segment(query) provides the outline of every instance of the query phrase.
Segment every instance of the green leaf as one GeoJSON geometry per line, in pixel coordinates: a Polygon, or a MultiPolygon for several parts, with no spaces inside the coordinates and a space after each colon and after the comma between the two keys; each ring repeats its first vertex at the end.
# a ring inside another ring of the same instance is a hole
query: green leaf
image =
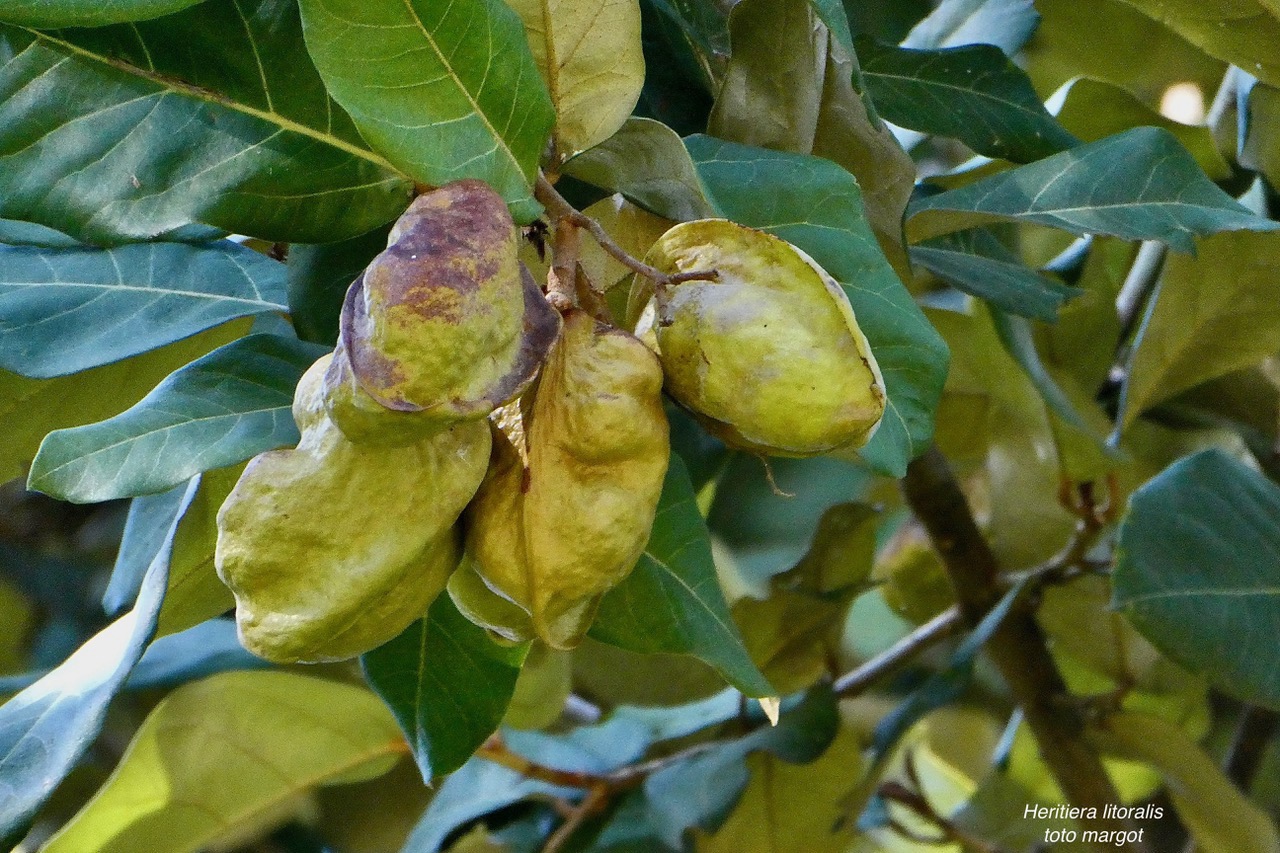
{"type": "Polygon", "coordinates": [[[135,498],[131,501],[115,562],[107,588],[103,596],[103,609],[110,615],[116,615],[136,599],[147,569],[157,553],[166,547],[181,511],[190,499],[183,500],[189,484],[184,482],[165,492],[135,498]]]}
{"type": "Polygon", "coordinates": [[[748,696],[767,697],[776,693],[748,656],[718,583],[706,525],[697,507],[695,494],[682,460],[672,454],[650,539],[638,564],[627,579],[604,596],[590,637],[634,652],[691,654],[716,668],[728,681],[748,696]]]}
{"type": "Polygon", "coordinates": [[[422,0],[300,0],[307,47],[334,98],[349,111],[368,143],[420,183],[439,185],[464,178],[484,179],[509,202],[518,221],[529,222],[539,210],[529,191],[556,114],[531,54],[520,18],[500,0],[457,0],[447,3],[422,0]]]}
{"type": "Polygon", "coordinates": [[[0,5],[0,22],[50,29],[65,27],[92,27],[125,22],[142,21],[174,13],[199,3],[204,0],[1,0],[0,5]]]}
{"type": "Polygon", "coordinates": [[[1225,233],[1199,241],[1197,256],[1169,256],[1138,333],[1124,389],[1119,427],[1127,427],[1143,410],[1197,384],[1253,364],[1280,349],[1280,306],[1274,294],[1275,270],[1280,261],[1280,235],[1273,234],[1225,233]]]}
{"type": "Polygon", "coordinates": [[[494,642],[483,629],[471,623],[459,613],[448,595],[439,595],[426,615],[388,643],[360,658],[366,680],[390,708],[406,736],[425,782],[460,768],[501,723],[530,644],[506,646],[494,642]]]}
{"type": "Polygon", "coordinates": [[[1206,853],[1270,853],[1280,848],[1280,837],[1272,820],[1237,787],[1184,729],[1166,720],[1147,714],[1123,712],[1109,716],[1105,725],[1099,727],[1091,739],[1108,754],[1154,766],[1164,778],[1165,786],[1182,822],[1189,831],[1195,848],[1206,853]]]}
{"type": "Polygon", "coordinates": [[[84,503],[162,491],[200,471],[231,465],[263,451],[296,443],[299,437],[290,412],[294,389],[300,376],[325,350],[319,346],[272,335],[254,335],[231,343],[171,374],[137,405],[107,421],[55,432],[46,437],[32,466],[28,486],[66,500],[84,503]]]}
{"type": "Polygon", "coordinates": [[[845,52],[850,54],[854,53],[853,39],[848,18],[843,3],[839,0],[808,0],[816,16],[826,27],[836,42],[845,52]]]}
{"type": "Polygon", "coordinates": [[[610,137],[621,127],[635,106],[646,77],[641,38],[641,14],[638,0],[510,0],[510,4],[522,19],[534,61],[546,84],[557,115],[555,135],[560,153],[569,154],[588,149],[610,137]]]}
{"type": "Polygon", "coordinates": [[[1010,219],[1055,227],[1080,235],[1099,232],[1132,240],[1159,240],[1182,252],[1194,251],[1193,236],[1240,229],[1272,230],[1280,226],[1254,215],[1207,179],[1192,157],[1170,133],[1158,128],[1138,128],[979,180],[967,186],[920,199],[909,211],[908,234],[914,241],[1000,219],[1010,219]]]}
{"type": "MultiPolygon", "coordinates": [[[[1221,181],[1232,173],[1215,144],[1212,133],[1207,127],[1188,125],[1166,118],[1127,91],[1113,84],[1087,78],[1080,78],[1072,81],[1065,87],[1065,96],[1056,115],[1062,126],[1085,142],[1092,142],[1138,126],[1158,126],[1172,133],[1193,156],[1209,178],[1221,181]]],[[[1052,100],[1058,100],[1064,93],[1060,92],[1052,100]]]]}
{"type": "Polygon", "coordinates": [[[1165,25],[1212,56],[1238,66],[1257,77],[1275,85],[1280,85],[1280,5],[1273,0],[1123,0],[1129,5],[1165,25]]]}
{"type": "MultiPolygon", "coordinates": [[[[37,810],[95,740],[103,724],[108,705],[138,661],[154,630],[166,587],[170,550],[162,549],[150,565],[134,608],[91,638],[58,667],[0,707],[0,837],[17,829],[37,810]]],[[[193,481],[185,492],[184,503],[193,497],[196,485],[193,481]]]]}
{"type": "Polygon", "coordinates": [[[296,6],[267,0],[210,0],[157,21],[51,34],[0,27],[4,61],[0,66],[0,91],[6,99],[0,117],[0,216],[45,224],[88,242],[111,243],[177,234],[186,239],[192,223],[273,240],[316,242],[348,238],[394,218],[408,204],[411,182],[366,147],[348,116],[331,100],[305,52],[296,6]]]}
{"type": "Polygon", "coordinates": [[[1275,556],[1280,550],[1280,487],[1219,450],[1206,450],[1176,462],[1132,495],[1127,514],[1120,526],[1113,602],[1158,649],[1193,672],[1203,673],[1222,689],[1246,701],[1280,708],[1280,648],[1274,641],[1280,629],[1280,586],[1276,583],[1275,556]]]}
{"type": "Polygon", "coordinates": [[[864,37],[856,42],[864,82],[878,110],[885,119],[901,126],[928,133],[957,138],[979,154],[1021,162],[1034,161],[1075,145],[1078,141],[1047,112],[1024,73],[995,45],[978,45],[924,51],[890,47],[864,37]]]}
{"type": "Polygon", "coordinates": [[[346,291],[374,257],[387,247],[389,228],[380,228],[349,240],[320,244],[290,246],[286,264],[289,311],[296,333],[301,339],[333,347],[337,342],[339,318],[346,291]]]}
{"type": "Polygon", "coordinates": [[[37,379],[62,376],[126,358],[173,342],[238,317],[286,310],[283,266],[249,249],[227,241],[202,246],[179,243],[136,244],[112,249],[42,249],[26,247],[0,247],[0,351],[0,366],[37,379]]]}
{"type": "Polygon", "coordinates": [[[967,293],[985,300],[993,306],[1013,314],[1051,321],[1056,319],[1058,309],[1069,299],[1083,292],[1030,269],[986,229],[970,229],[930,240],[911,247],[909,253],[912,260],[967,293]]]}
{"type": "Polygon", "coordinates": [[[168,374],[216,347],[239,337],[248,328],[249,320],[238,320],[148,353],[83,372],[48,380],[35,380],[0,369],[0,482],[24,474],[45,434],[54,429],[69,427],[111,417],[139,400],[168,374]]]}
{"type": "Polygon", "coordinates": [[[1259,83],[1249,88],[1245,108],[1247,112],[1243,135],[1239,142],[1239,160],[1241,165],[1255,169],[1265,175],[1273,187],[1280,184],[1280,88],[1259,83]]]}
{"type": "Polygon", "coordinates": [[[295,813],[303,796],[320,785],[366,781],[388,772],[402,754],[403,742],[391,716],[371,693],[353,686],[284,672],[234,672],[217,675],[175,690],[150,713],[104,788],[42,849],[54,853],[91,849],[103,853],[204,850],[221,839],[243,838],[295,813]]]}
{"type": "Polygon", "coordinates": [[[715,213],[688,152],[677,134],[661,122],[644,118],[631,118],[610,139],[568,161],[563,168],[564,174],[608,190],[621,193],[636,204],[668,219],[686,221],[712,217],[715,213]]]}
{"type": "Polygon", "coordinates": [[[858,184],[848,172],[824,159],[736,145],[704,136],[691,136],[686,142],[703,182],[721,214],[740,224],[765,230],[801,248],[842,284],[877,359],[887,387],[887,411],[872,441],[858,453],[877,471],[896,477],[904,475],[907,463],[927,447],[933,434],[933,416],[945,380],[948,358],[945,344],[920,311],[884,257],[868,225],[858,184]]]}

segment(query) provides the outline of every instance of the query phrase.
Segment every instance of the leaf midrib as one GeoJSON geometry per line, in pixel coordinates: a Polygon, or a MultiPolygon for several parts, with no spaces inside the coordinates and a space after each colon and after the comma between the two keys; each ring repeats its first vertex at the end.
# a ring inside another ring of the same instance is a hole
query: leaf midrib
{"type": "Polygon", "coordinates": [[[364,160],[407,181],[411,180],[388,161],[372,151],[360,147],[330,133],[326,133],[269,110],[263,110],[234,100],[218,93],[133,64],[116,58],[99,54],[44,32],[23,27],[35,40],[53,45],[76,56],[114,69],[128,75],[142,79],[174,94],[216,105],[256,118],[286,131],[310,138],[364,160]]]}

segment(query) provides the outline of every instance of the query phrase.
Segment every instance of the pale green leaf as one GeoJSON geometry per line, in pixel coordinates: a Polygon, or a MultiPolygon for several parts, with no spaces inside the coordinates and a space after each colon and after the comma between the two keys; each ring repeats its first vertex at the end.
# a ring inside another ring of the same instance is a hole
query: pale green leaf
{"type": "Polygon", "coordinates": [[[1160,772],[1180,819],[1190,832],[1196,849],[1205,853],[1273,853],[1280,848],[1280,837],[1272,820],[1228,779],[1217,765],[1182,728],[1155,716],[1133,713],[1111,714],[1091,739],[1106,752],[1115,756],[1152,765],[1160,772]]]}
{"type": "Polygon", "coordinates": [[[631,118],[610,139],[568,161],[562,170],[565,174],[594,185],[623,195],[641,207],[672,220],[685,221],[711,217],[715,215],[693,163],[679,136],[662,122],[644,118],[631,118]]]}
{"type": "Polygon", "coordinates": [[[569,155],[592,147],[613,135],[620,128],[635,106],[646,74],[642,51],[639,0],[509,0],[509,4],[521,16],[535,63],[546,84],[557,115],[555,135],[562,154],[569,155]]]}
{"type": "Polygon", "coordinates": [[[1205,674],[1214,684],[1244,700],[1280,708],[1280,647],[1274,641],[1280,629],[1280,586],[1276,568],[1280,545],[1280,486],[1219,450],[1206,450],[1175,463],[1132,495],[1119,535],[1119,556],[1113,577],[1114,603],[1157,648],[1192,671],[1205,674]]]}
{"type": "Polygon", "coordinates": [[[533,60],[519,16],[500,0],[315,0],[300,2],[307,46],[332,96],[348,111],[370,145],[419,182],[438,185],[465,178],[483,179],[506,199],[518,221],[527,222],[539,211],[531,196],[531,185],[556,113],[533,60]]]}
{"type": "Polygon", "coordinates": [[[915,241],[1000,219],[1009,219],[1064,229],[1078,235],[1101,233],[1132,239],[1160,240],[1181,251],[1193,251],[1193,236],[1240,229],[1274,230],[1278,224],[1255,216],[1207,179],[1192,157],[1167,130],[1147,127],[1138,128],[982,179],[967,186],[920,199],[909,211],[908,234],[915,241]]]}
{"type": "Polygon", "coordinates": [[[284,266],[234,242],[220,241],[212,244],[158,243],[129,245],[113,249],[48,249],[0,246],[0,366],[36,379],[63,376],[126,358],[189,336],[238,317],[287,311],[284,266]]]}
{"type": "Polygon", "coordinates": [[[283,672],[229,672],[178,688],[148,715],[115,771],[97,795],[43,849],[48,853],[68,853],[91,850],[100,853],[136,853],[143,850],[167,853],[190,853],[270,827],[295,812],[301,798],[320,785],[366,780],[386,773],[404,752],[404,743],[392,717],[372,693],[350,685],[283,672]]]}
{"type": "Polygon", "coordinates": [[[191,230],[193,224],[276,240],[316,242],[354,236],[392,219],[408,204],[411,182],[367,148],[346,114],[331,100],[305,51],[296,5],[268,0],[210,0],[179,13],[150,22],[46,33],[0,26],[0,152],[0,217],[41,223],[88,242],[109,243],[166,236],[208,236],[209,228],[191,230]]]}
{"type": "Polygon", "coordinates": [[[1238,66],[1257,77],[1280,86],[1280,5],[1273,0],[1123,0],[1128,4],[1165,25],[1210,55],[1238,66]]]}
{"type": "Polygon", "coordinates": [[[30,470],[29,487],[73,502],[93,502],[163,491],[199,472],[240,462],[260,452],[296,443],[298,435],[290,409],[298,379],[325,348],[273,335],[254,335],[229,344],[175,372],[132,408],[106,421],[51,433],[44,441],[30,470]]]}
{"type": "Polygon", "coordinates": [[[1280,349],[1280,301],[1276,297],[1275,269],[1280,262],[1280,234],[1239,233],[1219,234],[1197,242],[1197,256],[1172,255],[1168,258],[1136,339],[1124,390],[1120,427],[1127,427],[1143,410],[1199,383],[1251,365],[1280,349]]]}

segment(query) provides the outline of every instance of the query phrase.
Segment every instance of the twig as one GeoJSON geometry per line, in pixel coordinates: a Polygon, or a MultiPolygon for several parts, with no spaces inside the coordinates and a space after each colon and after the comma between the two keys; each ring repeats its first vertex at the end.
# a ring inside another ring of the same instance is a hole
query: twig
{"type": "Polygon", "coordinates": [[[920,625],[892,646],[835,681],[833,689],[838,698],[851,698],[861,694],[877,680],[899,669],[922,651],[935,645],[956,633],[964,624],[959,607],[952,606],[924,624],[920,625]]]}
{"type": "Polygon", "coordinates": [[[575,209],[554,187],[546,177],[540,174],[535,185],[535,197],[546,209],[552,220],[558,222],[567,222],[590,233],[601,249],[632,271],[654,282],[659,301],[665,299],[665,290],[671,286],[687,281],[700,280],[716,280],[719,276],[718,270],[703,270],[668,274],[634,257],[618,244],[597,221],[575,209]]]}
{"type": "MultiPolygon", "coordinates": [[[[1096,753],[1083,737],[1085,722],[1077,708],[1067,701],[1068,690],[1047,648],[1045,637],[1025,602],[1011,611],[987,642],[986,649],[1010,689],[1037,740],[1043,760],[1071,803],[1103,813],[1104,807],[1120,800],[1096,753]]],[[[977,524],[947,461],[935,447],[911,463],[902,485],[907,501],[928,532],[957,591],[959,608],[966,622],[974,626],[1000,599],[1003,590],[998,562],[977,524]]],[[[1092,822],[1098,829],[1129,830],[1129,822],[1100,819],[1092,822]]],[[[1129,845],[1131,850],[1144,849],[1137,843],[1129,845]]]]}
{"type": "Polygon", "coordinates": [[[551,834],[542,848],[540,853],[558,853],[581,826],[587,818],[603,809],[609,800],[610,792],[606,786],[598,785],[590,789],[582,801],[572,808],[563,823],[551,834]]]}

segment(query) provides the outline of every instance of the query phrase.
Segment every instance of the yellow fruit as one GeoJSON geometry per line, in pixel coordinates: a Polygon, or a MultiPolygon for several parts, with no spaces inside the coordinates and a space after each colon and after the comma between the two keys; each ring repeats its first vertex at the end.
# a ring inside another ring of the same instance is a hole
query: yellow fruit
{"type": "Polygon", "coordinates": [[[804,252],[777,237],[723,220],[703,220],[679,224],[664,234],[649,252],[648,262],[667,274],[715,269],[719,279],[687,281],[670,287],[655,301],[656,315],[653,325],[669,392],[713,433],[734,447],[770,454],[808,456],[865,444],[874,433],[886,406],[884,383],[874,356],[841,287],[804,252]]]}
{"type": "Polygon", "coordinates": [[[325,414],[322,378],[332,357],[325,356],[308,369],[295,393],[294,416],[303,435],[296,449],[272,451],[252,459],[219,512],[215,565],[219,576],[235,595],[237,623],[243,645],[253,653],[276,662],[310,662],[350,658],[383,644],[424,614],[459,561],[461,542],[455,523],[485,474],[490,446],[489,426],[482,421],[461,422],[421,441],[401,447],[370,447],[350,442],[325,414]]]}
{"type": "Polygon", "coordinates": [[[353,284],[342,313],[340,331],[342,358],[336,359],[330,377],[329,413],[351,439],[389,444],[415,440],[436,425],[481,418],[522,391],[533,378],[559,328],[559,318],[518,258],[519,236],[502,198],[483,182],[466,179],[419,196],[391,230],[388,246],[353,284]],[[411,418],[380,418],[382,408],[416,415],[411,418]]]}
{"type": "Polygon", "coordinates": [[[561,338],[551,351],[523,420],[524,448],[516,444],[522,439],[496,427],[490,471],[466,514],[468,555],[476,576],[456,579],[449,587],[456,603],[470,618],[513,640],[530,629],[555,649],[576,646],[589,627],[602,595],[626,577],[643,551],[651,529],[669,457],[668,427],[660,398],[662,370],[651,352],[630,334],[598,323],[583,311],[568,313],[561,338]],[[512,612],[511,605],[530,618],[527,623],[512,612]]]}

